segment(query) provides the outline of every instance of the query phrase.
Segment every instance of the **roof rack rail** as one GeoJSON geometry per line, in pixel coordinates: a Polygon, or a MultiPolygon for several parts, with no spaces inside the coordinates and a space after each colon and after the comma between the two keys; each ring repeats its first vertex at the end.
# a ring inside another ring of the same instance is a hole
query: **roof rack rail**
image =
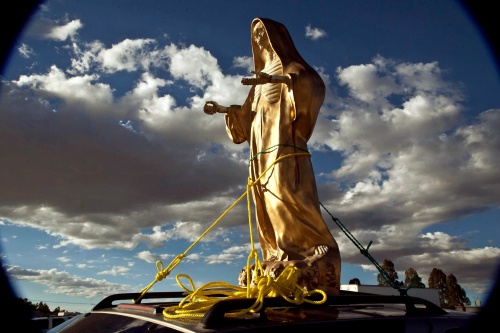
{"type": "MultiPolygon", "coordinates": [[[[117,304],[113,304],[113,302],[120,301],[131,301],[135,299],[140,299],[136,304],[141,304],[141,302],[147,299],[155,299],[164,300],[164,302],[171,302],[175,299],[180,299],[184,298],[190,294],[188,292],[180,291],[174,291],[172,292],[148,292],[143,294],[139,293],[123,293],[113,294],[106,297],[94,306],[92,310],[98,310],[117,306],[117,304]]],[[[213,294],[214,297],[222,297],[225,295],[221,293],[221,295],[213,294]]]]}
{"type": "MultiPolygon", "coordinates": [[[[326,302],[321,305],[307,303],[297,304],[291,303],[280,297],[275,297],[265,298],[261,312],[266,308],[275,307],[282,307],[286,308],[301,307],[334,306],[361,305],[392,304],[405,304],[407,315],[421,314],[423,310],[428,315],[443,315],[447,313],[444,309],[429,301],[421,298],[409,296],[394,296],[367,294],[351,293],[342,293],[338,296],[329,296],[326,302]],[[415,305],[424,305],[426,309],[417,309],[415,305]]],[[[203,328],[214,328],[221,325],[224,321],[225,314],[236,310],[240,310],[248,308],[255,303],[255,299],[247,298],[249,299],[224,299],[214,304],[205,314],[201,321],[203,328]]]]}
{"type": "MultiPolygon", "coordinates": [[[[132,301],[130,300],[138,299],[141,295],[141,293],[121,293],[119,294],[115,294],[108,296],[96,305],[92,310],[98,310],[106,308],[114,307],[113,302],[127,300],[132,301]]],[[[177,299],[186,297],[189,294],[186,292],[150,292],[143,294],[141,300],[136,303],[140,304],[142,300],[149,299],[177,299]]]]}
{"type": "MultiPolygon", "coordinates": [[[[404,304],[406,307],[406,312],[408,316],[425,313],[428,315],[443,315],[447,313],[444,309],[429,301],[418,297],[408,296],[379,295],[373,294],[345,291],[341,291],[339,296],[329,296],[325,303],[320,305],[307,303],[297,304],[291,303],[281,297],[269,297],[265,298],[262,306],[261,313],[267,308],[277,307],[284,308],[310,307],[327,306],[356,306],[384,304],[404,304]],[[420,305],[424,308],[417,308],[416,305],[420,305]]],[[[222,299],[211,307],[205,314],[201,320],[201,325],[205,328],[209,328],[220,327],[224,320],[225,314],[239,310],[243,310],[252,306],[256,300],[255,298],[244,298],[230,299],[222,299]]],[[[138,299],[141,293],[122,293],[111,295],[105,298],[94,307],[93,311],[117,306],[114,302],[118,301],[138,299]]],[[[157,299],[166,302],[172,302],[176,299],[180,299],[189,295],[188,292],[149,292],[144,294],[138,304],[147,299],[157,299]]],[[[313,296],[310,300],[316,300],[313,296]]]]}

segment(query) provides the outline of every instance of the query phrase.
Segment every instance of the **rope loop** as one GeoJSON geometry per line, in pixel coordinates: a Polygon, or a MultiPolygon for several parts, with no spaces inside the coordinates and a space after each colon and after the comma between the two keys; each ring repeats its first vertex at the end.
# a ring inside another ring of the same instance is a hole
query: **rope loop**
{"type": "Polygon", "coordinates": [[[167,275],[168,277],[168,272],[164,270],[164,266],[162,261],[158,260],[156,263],[157,273],[155,279],[156,281],[160,281],[164,279],[167,275]]]}
{"type": "Polygon", "coordinates": [[[287,144],[278,144],[256,154],[250,161],[260,154],[281,146],[291,146],[301,151],[280,156],[270,165],[253,181],[250,176],[247,182],[246,191],[182,254],[180,254],[165,268],[163,263],[159,259],[156,263],[157,273],[154,281],[141,291],[141,296],[136,300],[132,300],[136,303],[140,301],[144,295],[155,283],[164,279],[185,258],[187,253],[242,199],[246,196],[247,200],[251,249],[247,261],[247,288],[233,286],[223,282],[214,282],[208,283],[197,289],[189,276],[184,274],[177,274],[176,279],[178,285],[189,294],[178,305],[166,308],[163,312],[165,318],[179,318],[183,317],[198,318],[202,317],[204,313],[223,297],[228,298],[256,298],[254,304],[247,309],[227,314],[229,316],[239,316],[257,312],[263,307],[264,298],[280,296],[292,303],[299,304],[304,302],[319,304],[326,302],[326,293],[320,290],[315,290],[308,292],[296,283],[301,272],[297,267],[288,266],[275,280],[265,273],[258,257],[258,253],[254,246],[251,213],[250,190],[275,164],[288,157],[306,155],[311,155],[307,150],[287,144]],[[324,297],[319,302],[306,299],[314,293],[320,293],[324,297]],[[185,286],[179,279],[186,278],[190,287],[185,286]],[[253,271],[250,271],[252,259],[254,262],[253,271]]]}

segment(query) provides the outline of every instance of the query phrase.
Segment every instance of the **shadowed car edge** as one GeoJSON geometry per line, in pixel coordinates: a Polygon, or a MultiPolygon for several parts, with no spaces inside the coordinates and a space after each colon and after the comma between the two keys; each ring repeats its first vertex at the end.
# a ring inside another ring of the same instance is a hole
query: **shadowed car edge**
{"type": "Polygon", "coordinates": [[[399,332],[427,332],[436,333],[467,332],[468,325],[477,315],[473,313],[445,310],[430,301],[421,298],[409,296],[388,296],[345,291],[341,291],[340,296],[329,296],[324,304],[293,304],[280,297],[266,298],[260,312],[236,317],[227,314],[247,309],[256,301],[250,298],[238,299],[222,299],[216,303],[201,318],[187,318],[171,319],[165,318],[163,312],[166,308],[178,305],[180,300],[188,295],[183,292],[153,292],[145,294],[140,304],[134,304],[132,300],[139,297],[138,293],[117,294],[106,297],[90,311],[61,327],[57,327],[49,332],[110,332],[125,331],[129,333],[140,332],[271,332],[286,330],[348,330],[356,332],[364,330],[370,331],[399,332]]]}

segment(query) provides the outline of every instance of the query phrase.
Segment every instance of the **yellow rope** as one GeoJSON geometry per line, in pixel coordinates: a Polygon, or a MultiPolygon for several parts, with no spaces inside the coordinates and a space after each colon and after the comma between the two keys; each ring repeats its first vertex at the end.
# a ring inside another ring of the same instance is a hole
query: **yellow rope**
{"type": "Polygon", "coordinates": [[[256,298],[254,304],[247,309],[227,314],[229,316],[238,316],[257,312],[262,308],[265,297],[274,297],[281,296],[291,303],[300,304],[304,302],[315,304],[325,303],[327,296],[323,290],[313,290],[308,292],[296,283],[301,272],[298,268],[289,266],[275,279],[265,274],[255,249],[253,237],[251,211],[250,189],[258,182],[269,169],[284,158],[300,155],[311,155],[307,152],[284,155],[278,158],[267,168],[261,174],[253,183],[249,177],[246,191],[183,253],[178,255],[165,269],[161,261],[156,261],[157,273],[154,281],[140,291],[141,295],[134,302],[139,302],[147,291],[157,282],[163,280],[182,260],[193,247],[246,195],[247,200],[251,250],[247,260],[246,272],[247,276],[247,288],[231,285],[225,282],[210,282],[196,289],[193,282],[189,276],[184,274],[178,274],[175,279],[179,285],[188,295],[178,305],[166,308],[163,313],[166,318],[201,318],[207,310],[211,308],[214,304],[224,298],[256,298]],[[306,298],[317,292],[323,296],[320,301],[313,301],[306,298]],[[185,287],[180,280],[183,276],[188,280],[190,288],[185,287]],[[254,274],[253,278],[250,270],[252,259],[254,263],[254,274]]]}
{"type": "Polygon", "coordinates": [[[163,268],[164,266],[160,260],[156,262],[156,265],[158,273],[157,273],[154,281],[140,291],[141,295],[137,299],[133,300],[134,304],[140,301],[144,295],[155,283],[160,281],[170,274],[170,273],[182,260],[193,247],[225,216],[238,202],[242,200],[246,193],[245,193],[239,198],[218,218],[198,239],[181,254],[178,255],[169,265],[166,269],[163,268]]]}
{"type": "Polygon", "coordinates": [[[163,314],[165,318],[173,319],[180,318],[202,318],[207,310],[222,299],[233,299],[256,298],[255,302],[249,308],[225,314],[231,317],[244,315],[259,312],[263,306],[265,297],[275,297],[280,296],[289,302],[295,304],[309,303],[314,304],[323,304],[326,300],[327,296],[324,291],[317,289],[308,292],[301,287],[296,283],[301,271],[298,268],[288,265],[276,280],[267,275],[258,276],[255,280],[256,285],[250,286],[247,280],[247,288],[239,287],[223,282],[210,282],[197,289],[194,288],[194,284],[189,276],[183,274],[179,274],[176,279],[178,283],[183,289],[189,293],[178,305],[172,306],[164,309],[163,314]],[[183,285],[180,281],[180,277],[184,277],[188,279],[192,289],[190,290],[183,285]],[[323,299],[316,301],[307,298],[314,294],[320,294],[323,299]]]}

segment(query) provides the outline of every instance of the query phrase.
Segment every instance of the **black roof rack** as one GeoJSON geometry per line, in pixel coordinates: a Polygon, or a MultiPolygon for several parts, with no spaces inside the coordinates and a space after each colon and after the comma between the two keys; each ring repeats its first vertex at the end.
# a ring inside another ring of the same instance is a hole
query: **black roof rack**
{"type": "MultiPolygon", "coordinates": [[[[319,305],[307,303],[297,304],[291,303],[281,297],[265,297],[261,313],[267,308],[271,308],[276,307],[283,308],[339,306],[365,306],[381,304],[404,304],[406,307],[406,315],[409,316],[425,313],[427,315],[443,315],[447,313],[444,309],[429,301],[421,298],[410,296],[396,296],[380,295],[347,291],[341,291],[339,296],[329,296],[324,304],[319,305]],[[422,306],[417,309],[416,305],[422,306]]],[[[230,298],[228,299],[222,299],[211,307],[205,314],[201,321],[201,325],[206,328],[212,328],[220,325],[224,320],[225,314],[236,311],[247,309],[255,303],[255,298],[230,298]]],[[[117,306],[112,302],[127,300],[139,299],[140,293],[123,293],[108,296],[95,306],[93,311],[117,306]]],[[[172,302],[176,299],[180,299],[189,295],[185,292],[149,292],[142,295],[142,300],[149,299],[157,299],[166,302],[172,302]]]]}
{"type": "MultiPolygon", "coordinates": [[[[409,316],[418,314],[421,315],[424,310],[426,315],[445,315],[447,312],[435,304],[427,300],[416,297],[408,296],[392,296],[368,294],[353,292],[341,292],[340,296],[332,296],[328,297],[326,302],[320,305],[307,303],[297,304],[291,303],[280,297],[264,298],[264,304],[261,311],[266,308],[279,307],[287,308],[300,307],[337,306],[360,305],[393,304],[406,304],[406,314],[409,316]],[[424,309],[418,309],[415,305],[423,305],[424,309]]],[[[225,299],[216,303],[209,309],[201,320],[201,324],[206,328],[212,328],[220,325],[223,320],[225,314],[233,311],[244,310],[254,304],[255,299],[225,299]]]]}
{"type": "MultiPolygon", "coordinates": [[[[115,294],[108,296],[96,305],[92,310],[94,311],[112,307],[116,306],[112,302],[118,301],[122,301],[127,300],[131,301],[135,299],[139,299],[142,293],[121,293],[119,294],[115,294]]],[[[149,292],[144,294],[139,302],[136,303],[140,304],[144,299],[160,299],[165,300],[172,299],[179,299],[188,296],[188,292],[149,292]]]]}

